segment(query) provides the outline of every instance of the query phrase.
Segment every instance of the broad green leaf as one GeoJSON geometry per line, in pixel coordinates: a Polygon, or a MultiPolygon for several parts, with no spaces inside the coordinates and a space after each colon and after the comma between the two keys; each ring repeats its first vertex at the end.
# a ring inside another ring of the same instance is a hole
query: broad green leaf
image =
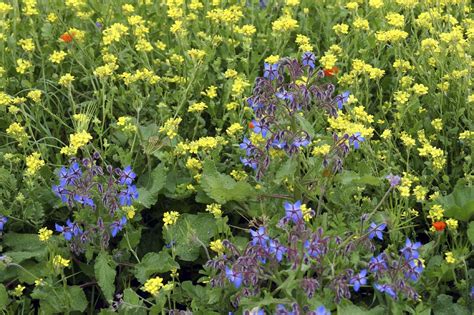
{"type": "Polygon", "coordinates": [[[70,311],[75,311],[84,312],[87,307],[88,303],[85,294],[82,289],[78,286],[72,286],[68,288],[70,299],[70,311]]]}
{"type": "Polygon", "coordinates": [[[161,252],[157,253],[152,252],[148,253],[142,258],[140,263],[135,266],[135,276],[141,283],[145,283],[148,278],[152,275],[156,273],[164,273],[169,271],[174,268],[179,268],[179,266],[167,252],[161,252]]]}
{"type": "Polygon", "coordinates": [[[452,193],[444,197],[439,198],[439,202],[441,203],[445,210],[445,215],[448,217],[463,221],[469,221],[474,215],[474,187],[464,186],[466,187],[457,186],[452,193]]]}
{"type": "Polygon", "coordinates": [[[28,259],[37,257],[46,256],[47,252],[47,248],[38,238],[38,234],[29,234],[11,233],[7,233],[4,237],[3,244],[6,248],[10,248],[11,250],[3,253],[12,258],[13,262],[18,263],[28,259]]]}
{"type": "Polygon", "coordinates": [[[123,299],[125,303],[122,304],[119,312],[120,314],[129,315],[129,314],[136,315],[147,314],[146,307],[143,306],[143,302],[141,301],[139,296],[130,288],[128,288],[124,290],[124,294],[123,299]]]}
{"type": "Polygon", "coordinates": [[[201,213],[196,215],[192,214],[183,214],[175,225],[170,226],[166,229],[163,230],[163,236],[169,244],[172,240],[176,249],[176,253],[179,257],[181,259],[185,261],[193,261],[198,258],[203,246],[208,246],[210,240],[217,232],[216,221],[212,215],[205,213],[201,213]]]}
{"type": "Polygon", "coordinates": [[[167,176],[167,170],[163,164],[159,164],[152,172],[148,174],[144,175],[142,182],[144,181],[143,186],[138,188],[139,198],[138,196],[137,202],[147,208],[149,208],[155,204],[158,199],[158,194],[165,185],[167,176]]]}
{"type": "Polygon", "coordinates": [[[439,294],[441,295],[438,295],[437,300],[433,307],[433,311],[434,315],[450,315],[454,314],[459,315],[467,315],[471,313],[464,307],[452,301],[453,297],[448,295],[443,294],[439,294]]]}
{"type": "Polygon", "coordinates": [[[0,284],[0,310],[5,310],[9,300],[8,298],[8,294],[6,290],[4,285],[2,284],[0,284]]]}
{"type": "Polygon", "coordinates": [[[101,252],[96,259],[95,265],[94,266],[95,276],[100,287],[107,301],[111,301],[115,292],[115,287],[114,283],[116,274],[115,266],[116,266],[111,257],[105,252],[101,252]]]}
{"type": "Polygon", "coordinates": [[[383,315],[387,313],[386,310],[383,306],[378,306],[374,308],[370,309],[366,309],[355,305],[349,302],[344,302],[346,303],[342,303],[337,306],[337,314],[342,315],[383,315]]]}
{"type": "Polygon", "coordinates": [[[294,158],[290,158],[286,161],[285,161],[277,172],[275,176],[274,183],[279,184],[286,178],[293,178],[295,172],[298,165],[298,161],[294,158]]]}
{"type": "Polygon", "coordinates": [[[470,223],[467,230],[467,234],[468,238],[472,245],[473,243],[474,245],[474,222],[470,222],[470,223]]]}
{"type": "Polygon", "coordinates": [[[219,173],[216,169],[212,161],[207,161],[204,163],[203,174],[201,181],[201,186],[208,196],[210,197],[220,204],[224,204],[229,201],[243,201],[255,196],[255,189],[248,183],[242,181],[236,182],[231,176],[219,173]]]}

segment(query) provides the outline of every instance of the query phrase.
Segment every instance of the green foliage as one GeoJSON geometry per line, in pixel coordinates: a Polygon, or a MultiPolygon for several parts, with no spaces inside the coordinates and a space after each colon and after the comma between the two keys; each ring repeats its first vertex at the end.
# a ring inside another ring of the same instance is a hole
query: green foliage
{"type": "Polygon", "coordinates": [[[112,301],[115,291],[115,285],[116,269],[116,265],[111,256],[104,252],[101,252],[97,257],[94,266],[95,277],[96,277],[98,284],[101,289],[103,294],[107,301],[112,301]]]}
{"type": "Polygon", "coordinates": [[[135,267],[135,276],[141,283],[145,283],[148,278],[154,274],[159,273],[165,273],[170,271],[173,269],[177,269],[180,267],[167,252],[163,251],[162,252],[156,253],[151,252],[146,254],[141,260],[135,267]]]}

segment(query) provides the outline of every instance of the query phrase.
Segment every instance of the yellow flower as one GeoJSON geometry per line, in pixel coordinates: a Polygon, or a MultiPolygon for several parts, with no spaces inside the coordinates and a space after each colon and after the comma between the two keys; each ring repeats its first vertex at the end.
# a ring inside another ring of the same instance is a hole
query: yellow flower
{"type": "Polygon", "coordinates": [[[45,165],[45,161],[41,160],[41,156],[39,152],[35,152],[30,155],[26,157],[26,164],[27,168],[26,173],[27,176],[33,176],[41,167],[45,165]]]}
{"type": "Polygon", "coordinates": [[[60,255],[56,255],[53,259],[53,265],[57,268],[64,268],[69,266],[71,260],[65,259],[60,255]]]}
{"type": "Polygon", "coordinates": [[[47,229],[49,228],[44,227],[40,229],[39,229],[38,233],[39,237],[39,240],[44,242],[45,241],[46,241],[52,236],[53,232],[54,231],[47,229]]]}
{"type": "Polygon", "coordinates": [[[422,185],[417,185],[413,190],[413,194],[414,194],[418,202],[419,201],[424,201],[427,193],[428,193],[428,189],[424,187],[420,186],[422,185]]]}
{"type": "Polygon", "coordinates": [[[392,25],[393,26],[401,28],[404,26],[405,22],[404,16],[400,14],[392,12],[389,12],[385,17],[387,20],[388,24],[392,25]]]}
{"type": "Polygon", "coordinates": [[[202,169],[202,164],[198,159],[189,157],[191,158],[189,158],[187,159],[186,164],[186,168],[188,168],[190,170],[197,170],[195,171],[202,169]]]}
{"type": "Polygon", "coordinates": [[[166,121],[162,127],[160,127],[159,131],[160,133],[164,133],[171,139],[172,139],[177,136],[178,127],[180,123],[182,120],[183,119],[179,117],[177,118],[171,118],[166,121]]]}
{"type": "Polygon", "coordinates": [[[429,215],[427,217],[431,219],[433,221],[441,221],[444,215],[444,210],[440,205],[436,205],[436,204],[432,206],[429,211],[429,215]]]}
{"type": "Polygon", "coordinates": [[[198,102],[200,103],[195,103],[189,106],[188,111],[189,112],[196,112],[198,113],[203,111],[209,107],[203,102],[198,102]]]}
{"type": "Polygon", "coordinates": [[[212,85],[208,87],[205,92],[204,95],[210,98],[211,99],[215,98],[217,95],[217,87],[213,85],[212,85]]]}
{"type": "Polygon", "coordinates": [[[168,212],[165,212],[163,216],[163,218],[164,226],[166,227],[169,225],[174,225],[177,221],[179,217],[180,214],[176,211],[172,211],[168,212]]]}
{"type": "Polygon", "coordinates": [[[233,170],[232,170],[230,174],[235,180],[240,181],[245,180],[248,176],[246,172],[245,171],[233,170]]]}
{"type": "Polygon", "coordinates": [[[348,34],[349,28],[350,27],[346,24],[342,23],[341,24],[337,24],[332,27],[332,28],[335,32],[337,35],[348,34]]]}
{"type": "Polygon", "coordinates": [[[56,50],[49,56],[49,60],[54,63],[59,64],[64,60],[67,55],[67,53],[63,51],[56,51],[56,50]]]}
{"type": "Polygon", "coordinates": [[[422,84],[415,84],[412,88],[412,90],[415,94],[420,96],[422,95],[426,95],[428,92],[428,87],[427,87],[422,84]]]}
{"type": "Polygon", "coordinates": [[[385,140],[389,139],[390,138],[392,134],[391,130],[387,129],[385,130],[384,130],[380,137],[385,140]]]}
{"type": "Polygon", "coordinates": [[[287,15],[286,15],[279,17],[277,20],[272,23],[272,29],[274,32],[278,32],[282,33],[291,31],[299,27],[298,22],[298,21],[294,19],[287,15]]]}
{"type": "Polygon", "coordinates": [[[18,142],[23,143],[28,140],[29,137],[26,132],[24,127],[20,125],[21,124],[14,122],[16,123],[12,123],[6,130],[6,132],[9,136],[10,135],[15,138],[18,142]]]}
{"type": "Polygon", "coordinates": [[[377,9],[383,6],[384,3],[383,0],[369,0],[369,6],[377,9]]]}
{"type": "Polygon", "coordinates": [[[131,206],[123,206],[122,209],[125,213],[128,219],[133,219],[136,213],[136,209],[133,205],[131,206]]]}
{"type": "Polygon", "coordinates": [[[222,211],[221,207],[223,207],[219,204],[214,203],[206,206],[206,211],[207,211],[214,215],[215,218],[220,218],[222,215],[222,211]]]}
{"type": "Polygon", "coordinates": [[[135,46],[136,51],[149,52],[153,50],[153,47],[151,43],[147,40],[143,38],[139,38],[141,39],[138,39],[137,43],[135,46]]]}
{"type": "Polygon", "coordinates": [[[120,40],[122,36],[127,34],[128,30],[128,27],[120,23],[114,23],[114,24],[107,28],[103,31],[103,44],[106,45],[110,45],[111,43],[120,41],[120,40]]]}
{"type": "Polygon", "coordinates": [[[124,131],[125,132],[134,132],[137,130],[137,126],[134,125],[132,119],[133,121],[132,117],[124,116],[122,116],[118,118],[117,122],[117,126],[119,126],[120,130],[124,131]]]}
{"type": "Polygon", "coordinates": [[[236,77],[233,83],[232,88],[232,95],[235,99],[236,98],[241,95],[248,86],[250,86],[250,83],[245,79],[243,75],[236,77]]]}
{"type": "Polygon", "coordinates": [[[41,278],[37,279],[34,281],[35,286],[44,286],[45,284],[44,280],[41,278]]]}
{"type": "Polygon", "coordinates": [[[27,93],[27,97],[36,103],[39,103],[41,100],[42,91],[38,90],[33,90],[27,93]]]}
{"type": "Polygon", "coordinates": [[[70,86],[73,81],[74,81],[75,77],[69,73],[66,74],[60,77],[59,82],[58,80],[59,85],[66,87],[70,86]]]}
{"type": "Polygon", "coordinates": [[[405,132],[403,131],[400,136],[400,138],[404,145],[409,148],[414,147],[416,143],[414,139],[405,132]]]}
{"type": "Polygon", "coordinates": [[[241,34],[245,36],[250,36],[257,32],[255,26],[254,26],[250,24],[246,24],[248,25],[244,25],[241,27],[236,27],[235,30],[236,33],[241,34]]]}
{"type": "Polygon", "coordinates": [[[224,253],[225,249],[224,244],[223,246],[222,240],[219,239],[211,242],[210,243],[210,249],[219,254],[220,255],[224,253]]]}
{"type": "Polygon", "coordinates": [[[433,126],[435,130],[440,131],[442,130],[443,126],[443,124],[442,119],[438,118],[439,119],[435,119],[431,121],[431,125],[433,126]]]}
{"type": "Polygon", "coordinates": [[[232,78],[238,75],[238,72],[236,70],[232,69],[227,69],[224,74],[224,77],[227,78],[232,78]]]}
{"type": "Polygon", "coordinates": [[[319,146],[314,147],[313,152],[312,150],[312,155],[317,156],[322,156],[326,155],[330,152],[331,146],[332,145],[324,144],[319,146]]]}
{"type": "Polygon", "coordinates": [[[300,206],[302,212],[304,221],[309,222],[312,217],[313,217],[314,213],[314,211],[305,204],[302,204],[301,207],[300,206]]]}
{"type": "Polygon", "coordinates": [[[206,56],[206,52],[202,50],[196,49],[191,49],[187,51],[187,52],[191,59],[198,61],[202,60],[206,56]]]}
{"type": "Polygon", "coordinates": [[[21,74],[23,74],[27,72],[33,65],[30,61],[25,60],[21,58],[18,58],[16,62],[17,64],[16,71],[21,74]]]}
{"type": "Polygon", "coordinates": [[[149,279],[145,282],[143,289],[143,291],[150,293],[152,295],[156,295],[163,286],[163,280],[162,278],[157,276],[157,277],[149,279]]]}
{"type": "Polygon", "coordinates": [[[20,284],[18,284],[15,288],[11,294],[12,295],[16,297],[19,297],[23,295],[23,292],[26,287],[20,284]]]}
{"type": "Polygon", "coordinates": [[[335,66],[337,59],[337,57],[331,53],[326,53],[320,60],[321,63],[325,69],[331,69],[335,66]]]}
{"type": "Polygon", "coordinates": [[[243,128],[240,123],[233,123],[232,125],[227,128],[226,132],[229,136],[233,136],[233,135],[242,131],[243,129],[243,128]]]}
{"type": "Polygon", "coordinates": [[[22,48],[24,50],[28,52],[32,52],[35,50],[35,46],[33,41],[30,37],[29,39],[20,39],[18,42],[18,46],[19,44],[22,48]]]}
{"type": "Polygon", "coordinates": [[[445,259],[448,264],[453,264],[457,261],[456,260],[452,252],[446,252],[445,255],[446,256],[445,259]]]}
{"type": "Polygon", "coordinates": [[[265,62],[270,64],[274,64],[276,63],[280,60],[280,56],[278,55],[271,55],[265,59],[265,62]]]}
{"type": "Polygon", "coordinates": [[[458,227],[458,221],[454,219],[450,219],[452,218],[446,220],[446,223],[449,229],[456,230],[458,227]]]}
{"type": "Polygon", "coordinates": [[[363,19],[359,17],[358,17],[354,20],[353,24],[354,28],[362,30],[369,30],[369,21],[365,19],[363,19]]]}

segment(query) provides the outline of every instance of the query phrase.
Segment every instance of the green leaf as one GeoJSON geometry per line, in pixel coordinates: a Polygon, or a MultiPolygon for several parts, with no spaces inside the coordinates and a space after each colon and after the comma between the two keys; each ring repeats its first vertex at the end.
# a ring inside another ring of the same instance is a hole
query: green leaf
{"type": "Polygon", "coordinates": [[[138,196],[137,202],[142,205],[146,208],[150,208],[152,206],[156,203],[158,199],[158,195],[161,189],[165,186],[166,182],[167,174],[167,169],[163,164],[159,164],[152,172],[143,176],[144,180],[143,186],[138,188],[139,198],[138,196]]]}
{"type": "Polygon", "coordinates": [[[445,215],[448,217],[463,221],[469,221],[474,215],[474,187],[464,186],[457,186],[451,194],[444,197],[439,198],[439,201],[445,209],[445,215]]]}
{"type": "Polygon", "coordinates": [[[6,307],[9,301],[8,296],[8,294],[6,290],[4,285],[2,284],[0,284],[0,310],[6,310],[6,307]]]}
{"type": "Polygon", "coordinates": [[[208,246],[210,239],[217,234],[217,230],[216,221],[212,215],[205,213],[200,213],[196,215],[192,214],[183,214],[175,225],[170,226],[166,229],[163,230],[164,237],[169,244],[172,240],[176,249],[176,253],[179,257],[181,259],[185,261],[193,261],[198,258],[203,246],[208,246]]]}
{"type": "Polygon", "coordinates": [[[470,222],[470,223],[467,230],[467,234],[468,238],[472,245],[473,243],[474,245],[474,222],[470,222]]]}
{"type": "Polygon", "coordinates": [[[70,301],[70,309],[67,311],[75,311],[84,312],[87,307],[88,303],[85,294],[82,289],[78,286],[72,286],[67,289],[69,289],[70,301]]]}
{"type": "Polygon", "coordinates": [[[201,181],[201,186],[208,196],[220,204],[224,204],[229,201],[243,201],[255,196],[255,190],[249,183],[241,181],[237,182],[231,176],[219,173],[216,169],[212,161],[205,161],[203,169],[203,175],[201,181]]]}
{"type": "Polygon", "coordinates": [[[143,285],[152,274],[159,273],[164,273],[169,271],[175,268],[179,268],[179,266],[167,252],[161,252],[157,253],[151,252],[145,255],[141,260],[141,262],[135,266],[135,276],[143,285]]]}
{"type": "Polygon", "coordinates": [[[376,307],[369,310],[355,305],[349,302],[345,302],[340,304],[337,306],[337,314],[342,315],[383,315],[387,313],[385,308],[384,307],[380,305],[376,307]]]}
{"type": "Polygon", "coordinates": [[[293,178],[297,167],[298,165],[298,161],[294,158],[289,158],[288,160],[283,163],[283,164],[277,172],[275,176],[274,182],[277,184],[281,184],[282,181],[286,178],[293,178]]]}
{"type": "Polygon", "coordinates": [[[4,253],[6,255],[12,258],[13,262],[18,263],[31,258],[43,257],[47,255],[47,249],[44,245],[38,238],[38,234],[27,234],[11,233],[7,233],[4,237],[3,242],[4,246],[11,249],[11,250],[4,253]]]}
{"type": "Polygon", "coordinates": [[[434,315],[450,315],[454,314],[459,315],[470,314],[470,313],[465,307],[453,302],[452,300],[452,296],[447,295],[443,294],[439,294],[441,295],[438,295],[437,300],[434,306],[433,307],[433,311],[434,315]]]}
{"type": "Polygon", "coordinates": [[[131,314],[136,315],[147,314],[146,309],[143,305],[143,303],[140,299],[140,297],[130,288],[128,288],[124,290],[124,295],[123,299],[125,303],[122,304],[120,310],[120,314],[128,315],[131,314]]]}
{"type": "Polygon", "coordinates": [[[114,283],[116,274],[115,266],[116,266],[111,257],[105,252],[100,252],[97,258],[94,266],[95,276],[100,287],[107,301],[111,301],[115,292],[115,287],[114,283]]]}

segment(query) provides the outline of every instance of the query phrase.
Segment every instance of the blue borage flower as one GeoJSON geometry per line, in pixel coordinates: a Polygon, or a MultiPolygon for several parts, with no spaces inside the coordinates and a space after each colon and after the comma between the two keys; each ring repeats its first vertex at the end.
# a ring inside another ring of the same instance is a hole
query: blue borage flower
{"type": "Polygon", "coordinates": [[[338,109],[342,110],[344,104],[347,103],[348,99],[349,99],[350,93],[349,91],[344,91],[343,93],[337,96],[336,97],[338,109]]]}
{"type": "Polygon", "coordinates": [[[4,229],[5,224],[8,222],[8,218],[4,216],[0,216],[0,231],[3,231],[4,229]]]}
{"type": "Polygon", "coordinates": [[[312,69],[316,68],[315,67],[315,63],[316,59],[315,55],[311,52],[304,52],[302,56],[302,62],[303,66],[307,66],[312,69]]]}
{"type": "Polygon", "coordinates": [[[297,223],[301,220],[303,219],[303,214],[301,208],[301,201],[297,200],[294,204],[287,202],[284,203],[284,207],[286,212],[286,218],[290,219],[291,220],[295,223],[297,223]]]}
{"type": "Polygon", "coordinates": [[[279,66],[278,63],[273,64],[265,63],[264,64],[264,78],[267,78],[272,81],[278,77],[278,70],[279,66]]]}
{"type": "Polygon", "coordinates": [[[365,141],[365,139],[361,134],[360,132],[356,132],[356,133],[349,137],[349,143],[353,145],[354,147],[354,149],[358,150],[360,147],[360,143],[365,141]]]}
{"type": "Polygon", "coordinates": [[[414,243],[409,239],[407,238],[406,240],[405,247],[403,247],[400,251],[405,257],[407,260],[420,258],[419,257],[419,254],[417,250],[423,245],[419,242],[414,242],[414,243]]]}
{"type": "Polygon", "coordinates": [[[123,217],[119,220],[113,222],[110,227],[112,237],[115,237],[124,227],[127,222],[127,220],[125,216],[121,216],[123,217]]]}
{"type": "Polygon", "coordinates": [[[367,282],[367,271],[368,270],[364,269],[362,270],[361,270],[359,274],[358,274],[352,278],[351,277],[350,284],[354,286],[353,287],[354,291],[357,292],[359,291],[361,285],[365,285],[367,282]]]}
{"type": "Polygon", "coordinates": [[[394,175],[390,173],[390,174],[385,177],[389,182],[391,187],[395,187],[399,185],[401,180],[401,177],[397,175],[394,175]]]}
{"type": "Polygon", "coordinates": [[[234,288],[238,288],[241,286],[242,282],[242,274],[234,271],[233,272],[232,268],[226,267],[226,276],[229,281],[236,287],[234,288]]]}
{"type": "Polygon", "coordinates": [[[377,225],[376,223],[372,222],[370,225],[368,232],[369,232],[369,239],[374,239],[372,238],[376,237],[380,240],[383,240],[383,231],[385,230],[386,226],[386,224],[384,223],[377,225]]]}

